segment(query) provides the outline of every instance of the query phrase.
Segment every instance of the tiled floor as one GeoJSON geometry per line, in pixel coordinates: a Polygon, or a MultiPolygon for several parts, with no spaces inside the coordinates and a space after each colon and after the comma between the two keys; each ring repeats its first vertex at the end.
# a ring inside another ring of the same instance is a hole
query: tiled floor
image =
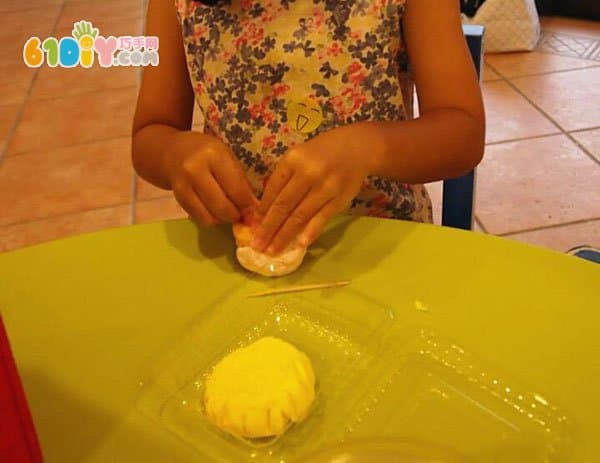
{"type": "MultiPolygon", "coordinates": [[[[106,35],[134,35],[142,32],[143,0],[108,0],[96,5],[80,0],[3,0],[0,4],[0,38],[5,45],[0,52],[0,252],[69,235],[135,223],[185,216],[169,192],[155,188],[134,177],[129,154],[129,134],[137,91],[138,73],[130,68],[75,70],[41,68],[34,71],[23,66],[21,48],[28,36],[68,36],[73,22],[88,18],[106,35]]],[[[483,87],[488,123],[486,156],[477,173],[476,230],[563,251],[579,243],[600,246],[600,23],[558,18],[542,18],[543,34],[536,52],[486,56],[483,87]]],[[[441,191],[439,182],[430,186],[439,222],[441,191]]]]}

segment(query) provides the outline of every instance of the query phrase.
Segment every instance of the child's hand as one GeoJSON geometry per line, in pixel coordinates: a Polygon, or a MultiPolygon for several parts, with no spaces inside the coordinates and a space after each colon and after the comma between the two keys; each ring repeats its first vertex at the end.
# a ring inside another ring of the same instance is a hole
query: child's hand
{"type": "Polygon", "coordinates": [[[247,208],[255,207],[258,203],[240,163],[226,145],[215,137],[193,132],[182,132],[176,136],[167,156],[167,172],[175,197],[184,210],[193,218],[205,225],[212,225],[223,222],[236,222],[240,220],[242,211],[247,208]]]}
{"type": "Polygon", "coordinates": [[[371,172],[373,162],[368,153],[353,149],[352,134],[345,126],[319,135],[307,142],[291,148],[281,159],[266,186],[259,210],[265,217],[257,232],[253,246],[259,250],[274,254],[284,250],[296,237],[302,246],[308,246],[316,240],[331,217],[345,209],[358,193],[364,180],[371,172]]]}

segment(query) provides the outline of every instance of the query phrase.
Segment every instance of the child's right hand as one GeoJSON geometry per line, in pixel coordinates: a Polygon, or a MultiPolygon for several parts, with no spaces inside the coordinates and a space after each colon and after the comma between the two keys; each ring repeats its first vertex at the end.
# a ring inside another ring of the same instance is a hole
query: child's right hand
{"type": "Polygon", "coordinates": [[[174,138],[173,143],[165,155],[169,180],[176,199],[184,210],[194,219],[205,225],[213,225],[224,222],[238,222],[242,216],[242,211],[248,208],[256,207],[258,201],[243,170],[241,163],[236,159],[228,146],[215,137],[197,132],[180,132],[174,138]]]}

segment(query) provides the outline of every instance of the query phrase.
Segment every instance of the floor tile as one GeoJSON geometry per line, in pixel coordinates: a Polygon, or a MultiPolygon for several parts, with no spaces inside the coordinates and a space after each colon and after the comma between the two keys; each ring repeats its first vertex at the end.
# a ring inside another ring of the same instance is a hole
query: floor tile
{"type": "MultiPolygon", "coordinates": [[[[105,0],[101,2],[76,1],[66,0],[57,26],[57,30],[62,30],[65,28],[72,28],[74,22],[85,20],[92,22],[94,26],[99,27],[100,24],[106,25],[110,22],[137,19],[141,18],[144,14],[140,1],[120,0],[105,0]]],[[[100,34],[107,36],[106,32],[100,27],[100,34]]],[[[138,31],[131,31],[131,35],[138,31]]],[[[137,24],[136,20],[133,24],[137,24]]]]}
{"type": "Polygon", "coordinates": [[[35,99],[55,98],[74,95],[87,92],[99,92],[126,87],[132,87],[137,85],[137,68],[131,67],[124,67],[104,68],[97,65],[87,69],[81,67],[69,68],[71,69],[45,67],[41,68],[30,93],[30,98],[35,99]]]}
{"type": "Polygon", "coordinates": [[[14,12],[18,11],[31,10],[39,11],[45,8],[54,6],[58,6],[62,4],[63,0],[32,0],[28,1],[18,0],[2,0],[2,3],[0,3],[0,13],[14,12]]]}
{"type": "Polygon", "coordinates": [[[551,31],[580,36],[596,38],[600,38],[600,29],[598,21],[589,21],[571,18],[555,17],[545,17],[541,19],[541,26],[544,31],[551,31]]]}
{"type": "Polygon", "coordinates": [[[38,70],[28,68],[23,64],[22,60],[15,60],[11,62],[0,62],[0,100],[3,105],[20,104],[24,102],[34,77],[38,70]]]}
{"type": "MultiPolygon", "coordinates": [[[[129,8],[133,8],[133,7],[137,6],[143,10],[147,4],[148,0],[112,0],[112,3],[118,7],[123,5],[129,8]]],[[[64,0],[65,4],[75,4],[79,3],[80,4],[86,3],[90,0],[64,0]]]]}
{"type": "Polygon", "coordinates": [[[568,131],[590,128],[598,126],[600,118],[600,67],[563,72],[539,76],[517,78],[512,81],[521,91],[559,124],[563,128],[568,131]]]}
{"type": "MultiPolygon", "coordinates": [[[[73,95],[89,91],[100,91],[131,86],[138,86],[138,79],[139,67],[113,67],[106,69],[99,66],[96,58],[94,65],[91,69],[84,69],[80,67],[69,69],[42,67],[32,90],[32,97],[38,99],[59,96],[73,95]]],[[[117,19],[102,19],[92,21],[93,25],[99,29],[101,34],[105,36],[133,36],[143,34],[142,17],[122,17],[117,15],[117,19]]],[[[58,37],[71,36],[75,16],[71,15],[66,20],[64,15],[54,35],[58,37]]],[[[83,8],[83,4],[79,3],[78,7],[83,8]]]]}
{"type": "MultiPolygon", "coordinates": [[[[492,67],[485,63],[483,68],[482,75],[482,81],[484,82],[489,81],[498,80],[502,78],[492,67]]],[[[486,57],[486,62],[487,60],[487,55],[486,57]]]]}
{"type": "Polygon", "coordinates": [[[4,150],[5,144],[9,135],[9,133],[12,128],[18,112],[20,105],[2,105],[0,108],[0,156],[4,150]]]}
{"type": "Polygon", "coordinates": [[[600,248],[600,219],[595,221],[561,226],[505,236],[507,238],[555,250],[561,252],[565,252],[579,245],[587,245],[600,248]]]}
{"type": "Polygon", "coordinates": [[[2,44],[0,48],[0,62],[5,63],[9,61],[20,64],[24,66],[22,54],[24,45],[29,38],[33,36],[37,36],[42,40],[51,35],[60,11],[60,5],[57,4],[53,5],[47,5],[45,8],[6,12],[0,15],[0,40],[2,44]],[[23,25],[27,27],[18,27],[23,25]]]}
{"type": "Polygon", "coordinates": [[[495,81],[491,82],[484,82],[482,86],[486,113],[486,143],[558,133],[559,129],[507,83],[503,81],[495,81]]]}
{"type": "Polygon", "coordinates": [[[491,55],[487,55],[486,61],[505,77],[509,78],[514,77],[531,75],[550,72],[583,68],[594,66],[600,66],[600,62],[557,55],[556,54],[533,51],[534,52],[497,54],[491,55]]]}
{"type": "Polygon", "coordinates": [[[84,143],[130,135],[133,116],[137,98],[137,87],[129,87],[128,88],[84,94],[62,98],[43,100],[32,100],[28,101],[8,151],[9,155],[35,150],[46,150],[80,143],[84,143]]]}
{"type": "Polygon", "coordinates": [[[129,154],[129,139],[123,138],[114,140],[26,154],[5,158],[0,166],[0,225],[75,213],[98,208],[130,203],[132,172],[129,154]]]}
{"type": "Polygon", "coordinates": [[[5,5],[3,0],[0,9],[0,42],[2,46],[0,50],[0,101],[4,104],[17,104],[23,102],[37,69],[27,67],[23,60],[23,48],[27,40],[34,35],[42,39],[50,36],[59,13],[59,4],[49,4],[42,9],[2,12],[2,9],[5,5]],[[27,27],[14,27],[18,24],[27,24],[27,27]]]}
{"type": "Polygon", "coordinates": [[[583,152],[565,134],[487,146],[483,162],[478,166],[476,204],[476,213],[487,230],[493,234],[515,233],[523,230],[600,217],[600,167],[583,152]]]}
{"type": "MultiPolygon", "coordinates": [[[[137,17],[133,16],[129,18],[120,18],[112,19],[108,18],[91,20],[89,16],[78,18],[73,15],[66,17],[63,15],[57,28],[55,33],[55,37],[72,36],[73,23],[83,19],[91,21],[93,26],[99,29],[99,34],[105,37],[113,36],[117,37],[122,36],[130,36],[141,35],[143,31],[143,19],[141,16],[137,17]]],[[[101,16],[96,16],[96,18],[101,18],[101,16]]]]}
{"type": "Polygon", "coordinates": [[[579,132],[575,132],[571,134],[575,139],[599,161],[600,161],[600,128],[579,132]]]}
{"type": "Polygon", "coordinates": [[[138,201],[136,204],[136,208],[135,223],[144,223],[156,221],[183,218],[187,218],[188,214],[181,208],[172,195],[171,196],[147,201],[138,201]]]}
{"type": "Polygon", "coordinates": [[[0,101],[4,104],[8,105],[15,104],[22,104],[25,100],[34,77],[38,70],[25,67],[22,62],[17,64],[5,63],[0,62],[0,101]]]}
{"type": "MultiPolygon", "coordinates": [[[[108,0],[106,3],[110,5],[114,5],[115,10],[119,10],[123,9],[128,10],[138,8],[144,11],[148,0],[108,0]]],[[[78,4],[80,5],[88,3],[89,0],[64,0],[65,5],[67,4],[74,5],[78,4]]],[[[108,10],[105,7],[104,10],[108,10]]],[[[108,9],[110,13],[110,8],[108,8],[108,9]]]]}
{"type": "Polygon", "coordinates": [[[600,62],[600,51],[598,47],[600,44],[600,39],[598,38],[569,35],[558,32],[548,31],[543,31],[538,42],[536,49],[539,51],[564,56],[585,59],[600,62]]]}
{"type": "Polygon", "coordinates": [[[173,195],[172,191],[163,189],[156,187],[150,183],[141,178],[142,177],[137,176],[137,197],[138,201],[142,201],[147,200],[167,197],[171,197],[173,195]]]}
{"type": "Polygon", "coordinates": [[[57,217],[0,227],[0,253],[48,241],[84,233],[103,230],[109,228],[129,225],[130,205],[117,207],[93,210],[81,213],[57,217]]]}

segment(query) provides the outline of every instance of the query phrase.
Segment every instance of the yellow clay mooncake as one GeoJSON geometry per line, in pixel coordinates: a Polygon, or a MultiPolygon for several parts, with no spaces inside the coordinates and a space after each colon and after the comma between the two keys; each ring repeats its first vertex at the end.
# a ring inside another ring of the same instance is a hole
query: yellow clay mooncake
{"type": "Polygon", "coordinates": [[[315,398],[315,377],[311,363],[307,356],[289,343],[273,337],[265,337],[243,348],[238,349],[223,358],[214,368],[206,382],[204,402],[207,416],[219,428],[238,437],[251,438],[261,438],[277,436],[285,432],[290,424],[299,422],[305,419],[315,398]]]}

